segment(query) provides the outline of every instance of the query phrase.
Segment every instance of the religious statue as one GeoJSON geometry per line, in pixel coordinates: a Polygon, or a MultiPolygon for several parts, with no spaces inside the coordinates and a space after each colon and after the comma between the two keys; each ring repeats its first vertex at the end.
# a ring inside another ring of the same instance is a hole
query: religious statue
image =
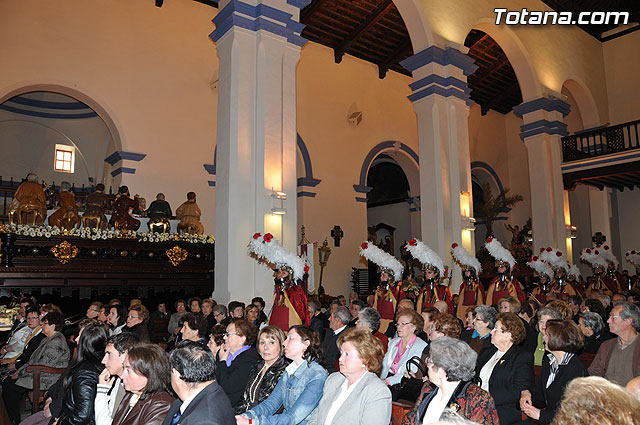
{"type": "Polygon", "coordinates": [[[71,190],[71,183],[64,181],[60,183],[59,202],[59,207],[48,219],[49,225],[70,230],[75,227],[80,225],[81,220],[77,208],[74,194],[71,190]]]}
{"type": "Polygon", "coordinates": [[[87,196],[86,201],[86,208],[82,218],[82,223],[84,227],[94,227],[103,230],[107,228],[108,223],[105,215],[105,211],[108,211],[110,202],[109,196],[104,193],[105,188],[104,184],[100,183],[96,185],[95,191],[87,196]],[[90,226],[89,223],[95,223],[95,226],[90,226]]]}
{"type": "Polygon", "coordinates": [[[115,228],[119,230],[136,231],[140,226],[140,221],[134,218],[130,215],[129,211],[138,207],[138,201],[130,198],[128,195],[129,191],[127,186],[123,186],[119,188],[119,190],[113,205],[113,213],[109,225],[110,228],[115,228]]]}
{"type": "Polygon", "coordinates": [[[158,193],[155,200],[152,202],[147,210],[147,215],[149,218],[149,230],[153,232],[155,229],[160,228],[165,233],[170,230],[170,225],[169,220],[173,214],[169,203],[165,199],[165,195],[162,193],[158,193]]]}
{"type": "Polygon", "coordinates": [[[195,233],[201,235],[204,233],[204,228],[200,221],[201,211],[196,202],[196,196],[195,192],[189,192],[187,195],[187,201],[180,205],[176,211],[176,217],[180,222],[177,228],[178,232],[185,231],[189,233],[195,233]]]}
{"type": "Polygon", "coordinates": [[[43,224],[47,214],[46,199],[43,188],[37,181],[37,175],[33,173],[28,173],[26,181],[19,186],[14,195],[9,214],[9,219],[11,224],[28,224],[38,226],[43,224]],[[27,219],[31,216],[31,220],[27,219]]]}

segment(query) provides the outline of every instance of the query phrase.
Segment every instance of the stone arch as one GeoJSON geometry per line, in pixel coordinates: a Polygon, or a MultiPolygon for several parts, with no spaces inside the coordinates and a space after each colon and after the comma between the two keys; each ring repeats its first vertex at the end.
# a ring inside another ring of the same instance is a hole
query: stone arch
{"type": "Polygon", "coordinates": [[[414,54],[435,44],[434,39],[424,8],[419,0],[393,0],[394,3],[404,22],[411,39],[414,54]]]}
{"type": "Polygon", "coordinates": [[[301,136],[297,133],[297,150],[303,162],[304,170],[304,177],[297,177],[297,187],[302,188],[302,190],[298,192],[298,197],[304,196],[315,197],[316,193],[305,189],[305,187],[315,187],[322,181],[313,177],[313,173],[311,159],[307,148],[301,136]]]}
{"type": "Polygon", "coordinates": [[[529,59],[529,55],[524,45],[513,31],[504,25],[496,26],[494,21],[487,18],[481,20],[469,29],[466,34],[472,29],[477,29],[483,31],[496,41],[506,55],[514,70],[522,93],[523,102],[527,102],[542,97],[542,87],[534,68],[529,59]]]}
{"type": "Polygon", "coordinates": [[[401,155],[394,155],[394,159],[402,168],[409,181],[411,195],[418,196],[420,192],[419,173],[419,156],[412,148],[400,142],[394,141],[385,141],[375,146],[366,156],[361,169],[358,184],[353,185],[355,191],[359,194],[355,200],[359,202],[366,202],[366,197],[361,196],[372,190],[366,184],[368,172],[375,158],[384,152],[401,153],[401,155]]]}
{"type": "Polygon", "coordinates": [[[94,96],[87,94],[90,91],[80,90],[57,84],[49,83],[32,83],[30,84],[24,84],[8,89],[4,92],[0,92],[0,104],[13,97],[25,93],[37,91],[42,91],[60,93],[66,95],[84,103],[97,113],[103,121],[110,133],[116,151],[124,151],[121,133],[114,119],[116,114],[112,111],[102,102],[95,100],[94,96]]]}
{"type": "Polygon", "coordinates": [[[588,87],[578,77],[573,77],[568,79],[563,83],[562,87],[568,90],[576,101],[585,129],[599,126],[601,123],[596,103],[588,87]]]}

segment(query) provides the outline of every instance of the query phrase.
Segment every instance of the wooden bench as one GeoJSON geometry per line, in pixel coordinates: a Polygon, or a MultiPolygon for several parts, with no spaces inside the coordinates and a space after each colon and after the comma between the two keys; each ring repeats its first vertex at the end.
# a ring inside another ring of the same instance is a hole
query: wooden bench
{"type": "Polygon", "coordinates": [[[42,392],[40,388],[40,373],[63,374],[67,368],[55,368],[47,366],[39,365],[31,365],[26,367],[26,372],[30,372],[33,373],[33,389],[31,392],[32,408],[31,410],[33,414],[39,411],[39,407],[42,402],[42,392]]]}

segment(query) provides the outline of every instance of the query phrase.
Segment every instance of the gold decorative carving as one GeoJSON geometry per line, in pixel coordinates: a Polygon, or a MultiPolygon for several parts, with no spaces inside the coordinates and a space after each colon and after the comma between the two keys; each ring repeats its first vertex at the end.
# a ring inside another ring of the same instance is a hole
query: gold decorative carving
{"type": "Polygon", "coordinates": [[[188,252],[177,245],[172,248],[166,251],[166,254],[170,262],[173,266],[177,266],[188,257],[188,252]]]}
{"type": "Polygon", "coordinates": [[[77,246],[72,245],[66,240],[50,248],[55,257],[63,264],[68,263],[71,259],[75,258],[78,252],[77,246]]]}

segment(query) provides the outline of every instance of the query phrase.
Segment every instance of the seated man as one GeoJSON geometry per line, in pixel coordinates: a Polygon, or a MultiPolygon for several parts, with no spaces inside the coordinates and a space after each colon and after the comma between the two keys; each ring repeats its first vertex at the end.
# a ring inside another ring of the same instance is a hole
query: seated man
{"type": "Polygon", "coordinates": [[[165,195],[162,193],[158,193],[155,200],[152,202],[147,210],[147,215],[149,219],[148,225],[151,232],[156,224],[161,227],[162,227],[164,232],[168,232],[170,229],[170,225],[168,220],[172,217],[172,211],[169,203],[165,199],[165,195]]]}
{"type": "Polygon", "coordinates": [[[109,226],[120,230],[129,230],[136,231],[140,226],[140,221],[132,217],[129,213],[129,209],[134,209],[138,207],[138,201],[134,200],[129,197],[129,191],[127,186],[122,186],[119,190],[114,203],[113,204],[113,214],[109,222],[109,226]]]}
{"type": "Polygon", "coordinates": [[[33,173],[29,173],[26,181],[19,186],[14,195],[9,215],[10,222],[13,224],[29,224],[38,226],[42,225],[47,213],[45,193],[41,185],[37,182],[37,175],[33,173]],[[33,213],[33,219],[27,223],[26,216],[33,213]]]}
{"type": "Polygon", "coordinates": [[[176,211],[176,218],[180,220],[178,227],[178,232],[183,231],[187,231],[190,226],[192,232],[201,235],[204,233],[204,228],[200,221],[201,212],[196,202],[196,196],[195,192],[189,192],[187,195],[187,201],[180,205],[176,211]]]}
{"type": "Polygon", "coordinates": [[[97,222],[96,228],[103,229],[103,230],[107,228],[107,220],[105,215],[105,211],[108,211],[110,202],[109,196],[104,193],[105,188],[104,184],[100,183],[96,185],[95,191],[87,196],[86,201],[86,209],[82,218],[83,226],[87,227],[87,221],[92,220],[97,222]]]}
{"type": "Polygon", "coordinates": [[[58,210],[51,215],[48,220],[49,225],[69,230],[80,225],[81,220],[77,210],[75,196],[71,189],[71,183],[64,181],[60,185],[60,190],[59,197],[60,197],[58,210]]]}

